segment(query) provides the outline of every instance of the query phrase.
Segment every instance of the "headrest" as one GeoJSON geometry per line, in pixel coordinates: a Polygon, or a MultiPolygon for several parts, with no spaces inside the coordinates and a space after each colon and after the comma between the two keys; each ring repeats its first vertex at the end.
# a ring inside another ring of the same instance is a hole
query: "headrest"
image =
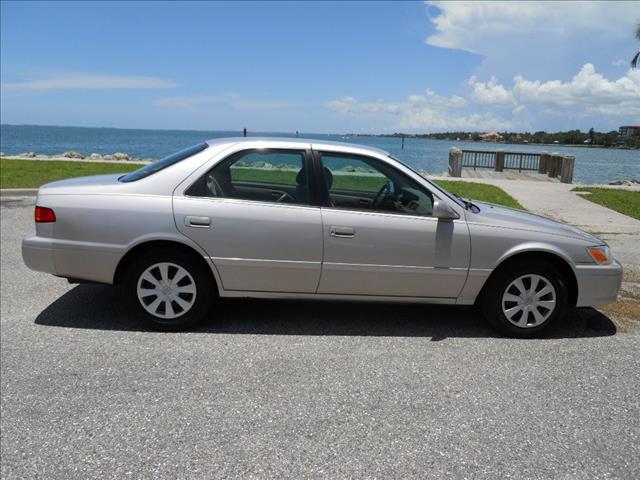
{"type": "Polygon", "coordinates": [[[306,168],[302,167],[297,174],[296,179],[296,183],[301,186],[306,186],[307,184],[306,168]]]}
{"type": "MultiPolygon", "coordinates": [[[[307,181],[306,168],[303,167],[298,173],[296,177],[296,183],[301,186],[307,186],[307,181]]],[[[331,189],[333,182],[333,176],[330,170],[325,166],[323,170],[324,173],[324,177],[327,189],[331,189]]]]}
{"type": "Polygon", "coordinates": [[[333,182],[333,175],[331,171],[326,167],[324,167],[324,177],[327,190],[330,190],[332,186],[333,182]]]}

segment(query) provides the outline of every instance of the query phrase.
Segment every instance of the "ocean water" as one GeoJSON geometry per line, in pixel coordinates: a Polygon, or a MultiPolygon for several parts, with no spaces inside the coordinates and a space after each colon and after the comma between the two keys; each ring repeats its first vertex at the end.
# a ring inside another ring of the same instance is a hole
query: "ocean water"
{"type": "MultiPolygon", "coordinates": [[[[116,152],[124,152],[136,157],[157,159],[181,149],[207,139],[242,135],[237,131],[153,130],[71,127],[26,126],[0,125],[0,150],[6,154],[15,154],[31,151],[41,154],[60,154],[69,150],[75,150],[87,155],[92,153],[109,154],[116,152]]],[[[613,180],[640,178],[640,151],[584,147],[523,145],[519,144],[488,144],[473,142],[405,138],[404,149],[401,149],[401,139],[384,137],[348,137],[341,135],[313,134],[301,133],[299,137],[362,144],[384,149],[414,168],[437,174],[446,172],[448,164],[448,151],[451,146],[481,150],[493,150],[500,148],[510,151],[550,151],[576,156],[574,182],[589,183],[606,183],[613,180]]],[[[295,134],[250,132],[250,136],[272,136],[289,137],[295,134]]]]}

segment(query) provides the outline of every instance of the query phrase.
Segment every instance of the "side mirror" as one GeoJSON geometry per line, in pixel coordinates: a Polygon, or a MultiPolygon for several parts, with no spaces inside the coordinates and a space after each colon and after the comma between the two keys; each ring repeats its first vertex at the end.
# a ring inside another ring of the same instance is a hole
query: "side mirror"
{"type": "Polygon", "coordinates": [[[451,220],[458,219],[459,215],[446,203],[440,200],[434,200],[433,207],[433,217],[444,220],[451,220]]]}

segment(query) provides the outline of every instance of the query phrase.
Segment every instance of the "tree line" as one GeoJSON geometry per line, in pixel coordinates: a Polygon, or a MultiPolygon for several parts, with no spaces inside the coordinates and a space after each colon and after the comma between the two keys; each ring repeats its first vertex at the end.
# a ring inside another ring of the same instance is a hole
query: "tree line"
{"type": "MultiPolygon", "coordinates": [[[[618,131],[600,132],[591,129],[585,132],[578,129],[565,131],[555,132],[538,131],[534,132],[498,132],[502,138],[499,142],[510,143],[553,144],[592,146],[604,147],[640,149],[640,129],[636,129],[632,135],[620,135],[618,131]]],[[[485,132],[452,131],[454,132],[446,132],[422,134],[393,133],[392,137],[426,138],[459,141],[463,140],[472,141],[481,141],[481,135],[485,132]]]]}

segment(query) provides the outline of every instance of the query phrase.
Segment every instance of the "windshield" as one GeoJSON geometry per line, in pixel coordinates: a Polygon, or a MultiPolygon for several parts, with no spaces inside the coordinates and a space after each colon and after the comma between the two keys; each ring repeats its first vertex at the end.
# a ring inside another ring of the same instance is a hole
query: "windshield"
{"type": "Polygon", "coordinates": [[[208,147],[207,143],[203,142],[170,155],[123,176],[119,178],[119,181],[124,182],[132,182],[144,178],[172,165],[192,156],[202,151],[208,147]]]}
{"type": "Polygon", "coordinates": [[[389,154],[390,158],[401,163],[415,173],[426,180],[434,189],[441,193],[455,202],[461,207],[466,208],[467,206],[464,201],[463,201],[457,196],[449,192],[435,183],[430,180],[416,170],[411,167],[404,162],[393,155],[389,154]]]}

